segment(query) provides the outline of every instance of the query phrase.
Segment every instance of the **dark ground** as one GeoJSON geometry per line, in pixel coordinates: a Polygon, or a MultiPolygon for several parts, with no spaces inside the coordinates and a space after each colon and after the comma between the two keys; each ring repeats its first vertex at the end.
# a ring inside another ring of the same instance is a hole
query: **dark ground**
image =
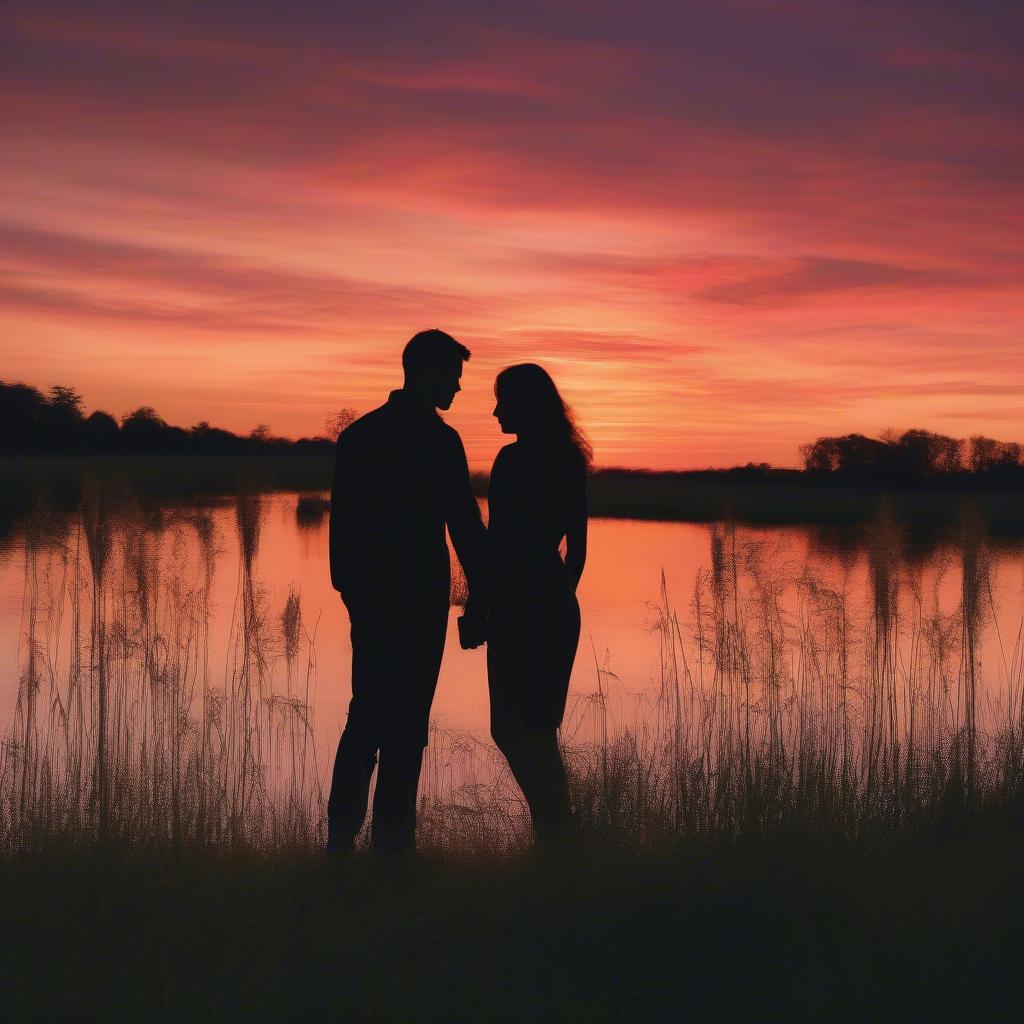
{"type": "Polygon", "coordinates": [[[1020,1019],[1023,887],[1020,839],[928,845],[761,845],[754,849],[638,856],[590,850],[566,861],[462,864],[355,861],[341,868],[302,858],[263,860],[202,858],[178,868],[158,857],[55,853],[5,863],[0,870],[0,1006],[4,1020],[66,1020],[623,1021],[983,1021],[1020,1019]]]}

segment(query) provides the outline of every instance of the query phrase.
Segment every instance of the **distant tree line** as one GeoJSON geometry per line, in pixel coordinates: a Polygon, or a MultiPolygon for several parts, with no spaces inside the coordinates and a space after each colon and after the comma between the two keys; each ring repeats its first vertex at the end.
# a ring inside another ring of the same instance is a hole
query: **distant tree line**
{"type": "Polygon", "coordinates": [[[805,474],[818,479],[896,486],[931,483],[954,484],[959,481],[1000,486],[1018,486],[1024,482],[1024,446],[1015,442],[1004,442],[981,436],[959,439],[920,429],[910,429],[901,433],[886,431],[877,439],[856,433],[835,437],[820,437],[812,443],[801,446],[805,474]]]}
{"type": "Polygon", "coordinates": [[[170,425],[150,406],[141,406],[123,415],[119,420],[108,413],[96,410],[86,416],[81,395],[73,388],[54,384],[46,394],[30,384],[0,382],[0,454],[231,454],[290,453],[325,454],[331,452],[338,432],[354,418],[353,410],[344,409],[326,422],[323,435],[292,440],[272,435],[266,426],[260,425],[244,436],[202,421],[189,428],[170,425]]]}
{"type": "MultiPolygon", "coordinates": [[[[320,435],[292,440],[275,436],[262,424],[243,436],[202,421],[187,429],[166,423],[151,406],[140,406],[117,419],[102,410],[85,415],[81,395],[73,388],[54,384],[47,393],[27,384],[0,382],[0,454],[200,454],[223,455],[290,453],[329,454],[338,434],[357,416],[355,411],[346,407],[327,420],[320,435]]],[[[910,429],[903,432],[884,431],[878,439],[857,433],[822,437],[800,447],[804,471],[777,468],[763,462],[728,469],[685,472],[686,477],[784,483],[827,483],[878,486],[964,485],[1002,488],[1024,486],[1024,445],[981,436],[959,439],[921,429],[910,429]]],[[[641,471],[620,471],[620,475],[646,475],[641,471]]]]}

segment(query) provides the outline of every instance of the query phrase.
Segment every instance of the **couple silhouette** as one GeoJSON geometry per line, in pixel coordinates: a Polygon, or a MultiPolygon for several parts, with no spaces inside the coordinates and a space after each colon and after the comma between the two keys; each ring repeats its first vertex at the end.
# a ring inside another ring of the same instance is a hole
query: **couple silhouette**
{"type": "Polygon", "coordinates": [[[401,851],[415,848],[416,797],[431,708],[444,649],[452,583],[446,529],[467,577],[468,599],[458,626],[464,649],[486,644],[491,733],[529,805],[536,840],[545,845],[566,836],[571,820],[566,771],[557,739],[581,628],[576,589],[585,565],[587,536],[586,478],[592,451],[548,373],[535,363],[510,366],[496,377],[494,414],[503,432],[517,437],[496,456],[489,482],[489,527],[485,527],[473,492],[462,440],[436,411],[451,408],[470,350],[445,332],[435,329],[415,334],[402,351],[403,387],[392,392],[385,404],[358,419],[338,436],[329,529],[331,578],[350,614],[352,653],[352,699],[336,755],[328,807],[328,851],[350,852],[366,817],[372,774],[377,770],[370,835],[374,850],[401,851]]]}

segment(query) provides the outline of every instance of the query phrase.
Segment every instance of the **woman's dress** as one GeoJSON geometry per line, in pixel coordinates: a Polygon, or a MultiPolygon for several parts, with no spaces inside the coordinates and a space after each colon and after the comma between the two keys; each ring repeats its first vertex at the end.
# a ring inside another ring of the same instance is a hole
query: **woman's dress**
{"type": "Polygon", "coordinates": [[[564,716],[569,681],[580,635],[580,610],[559,548],[572,522],[586,516],[586,468],[576,449],[533,446],[520,441],[507,446],[500,451],[492,469],[488,494],[489,512],[488,532],[494,587],[488,626],[488,666],[492,733],[555,731],[564,716]]]}

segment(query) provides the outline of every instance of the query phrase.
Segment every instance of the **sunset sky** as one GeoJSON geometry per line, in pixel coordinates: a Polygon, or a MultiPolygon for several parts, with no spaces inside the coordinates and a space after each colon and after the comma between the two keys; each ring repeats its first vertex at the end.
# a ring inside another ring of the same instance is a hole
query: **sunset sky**
{"type": "Polygon", "coordinates": [[[474,467],[487,465],[502,441],[490,416],[493,375],[507,363],[531,359],[547,365],[593,438],[598,464],[681,468],[765,460],[794,465],[798,443],[823,433],[922,426],[952,434],[1024,438],[1024,4],[725,0],[712,2],[436,3],[20,3],[4,2],[0,56],[0,379],[77,386],[88,406],[119,414],[143,403],[183,426],[203,419],[244,432],[261,422],[286,435],[315,434],[338,407],[373,408],[399,380],[398,353],[414,330],[439,325],[474,350],[450,421],[462,432],[474,467]]]}

